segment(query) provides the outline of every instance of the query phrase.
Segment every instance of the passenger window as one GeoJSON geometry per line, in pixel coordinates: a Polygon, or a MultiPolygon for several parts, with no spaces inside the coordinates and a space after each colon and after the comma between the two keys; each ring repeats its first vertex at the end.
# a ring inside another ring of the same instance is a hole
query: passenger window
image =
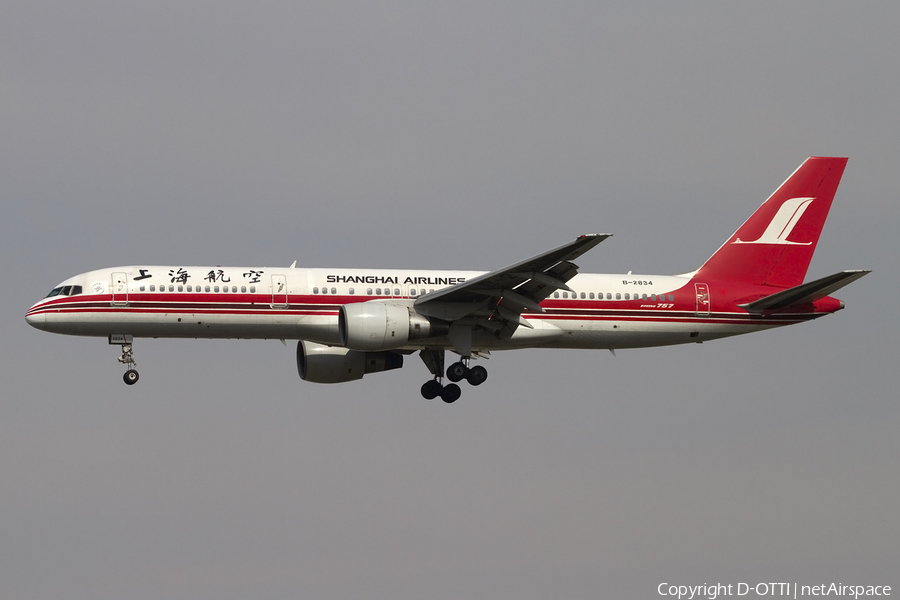
{"type": "Polygon", "coordinates": [[[139,289],[141,292],[145,291],[145,286],[143,285],[142,284],[139,288],[139,289]]]}
{"type": "Polygon", "coordinates": [[[559,292],[554,292],[553,297],[558,299],[560,296],[559,292]]]}
{"type": "Polygon", "coordinates": [[[156,291],[155,286],[156,285],[151,285],[149,286],[150,292],[154,292],[156,291]]]}
{"type": "MultiPolygon", "coordinates": [[[[582,291],[580,295],[581,299],[585,299],[586,298],[586,294],[583,292],[582,291]]],[[[593,294],[591,294],[591,297],[593,297],[593,294]]]]}
{"type": "Polygon", "coordinates": [[[375,295],[381,295],[381,288],[376,288],[375,293],[375,295]]]}
{"type": "Polygon", "coordinates": [[[255,286],[251,286],[250,289],[250,293],[256,293],[256,289],[255,286]]]}
{"type": "Polygon", "coordinates": [[[590,292],[589,297],[589,298],[593,300],[595,296],[594,292],[590,292]]]}
{"type": "Polygon", "coordinates": [[[178,291],[181,292],[183,291],[183,287],[182,285],[178,285],[178,291]]]}
{"type": "Polygon", "coordinates": [[[333,294],[333,295],[337,293],[336,290],[336,288],[332,287],[331,290],[331,294],[333,294]]]}
{"type": "Polygon", "coordinates": [[[168,286],[169,292],[174,292],[174,285],[170,285],[168,286]]]}
{"type": "Polygon", "coordinates": [[[186,288],[187,292],[192,292],[193,290],[193,289],[191,285],[188,285],[186,288]]]}
{"type": "Polygon", "coordinates": [[[241,293],[246,293],[246,286],[241,286],[241,293]]]}
{"type": "Polygon", "coordinates": [[[410,291],[410,295],[411,297],[415,297],[417,295],[416,292],[416,288],[411,288],[410,291]]]}
{"type": "Polygon", "coordinates": [[[314,295],[319,293],[319,289],[318,287],[314,287],[312,291],[314,295]]]}
{"type": "Polygon", "coordinates": [[[621,298],[621,293],[616,293],[615,296],[616,300],[620,300],[621,298]]]}
{"type": "Polygon", "coordinates": [[[642,300],[647,300],[647,294],[642,294],[642,300]]]}
{"type": "Polygon", "coordinates": [[[223,293],[228,293],[229,290],[228,286],[223,286],[222,289],[223,293]]]}
{"type": "Polygon", "coordinates": [[[350,295],[354,295],[355,293],[355,289],[351,287],[350,289],[349,287],[349,293],[350,295]]]}
{"type": "Polygon", "coordinates": [[[232,286],[232,293],[237,293],[237,286],[232,286]]]}
{"type": "Polygon", "coordinates": [[[214,286],[214,292],[218,293],[219,291],[219,286],[214,286]]]}
{"type": "Polygon", "coordinates": [[[367,296],[369,296],[373,295],[373,291],[372,288],[367,288],[366,293],[367,296]]]}
{"type": "Polygon", "coordinates": [[[674,295],[669,294],[671,295],[668,296],[669,302],[674,302],[675,300],[675,299],[674,295]]]}

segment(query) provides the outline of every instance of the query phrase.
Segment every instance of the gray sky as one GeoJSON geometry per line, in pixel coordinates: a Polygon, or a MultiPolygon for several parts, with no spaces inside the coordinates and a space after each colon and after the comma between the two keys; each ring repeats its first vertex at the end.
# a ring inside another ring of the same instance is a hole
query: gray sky
{"type": "Polygon", "coordinates": [[[6,2],[0,12],[0,252],[4,276],[0,419],[0,596],[6,598],[144,599],[315,598],[654,598],[658,584],[768,581],[900,585],[900,459],[897,356],[898,162],[900,155],[900,4],[886,2],[622,3],[548,3],[40,2],[6,2]],[[700,345],[618,352],[536,351],[494,353],[487,383],[450,406],[418,396],[428,372],[415,356],[404,369],[337,386],[306,384],[297,377],[293,345],[259,341],[139,340],[135,348],[142,381],[131,389],[122,384],[117,349],[98,339],[53,336],[27,327],[24,311],[63,278],[91,269],[124,264],[217,264],[489,269],[504,266],[591,231],[616,235],[578,261],[587,272],[679,273],[696,268],[810,154],[851,157],[809,274],[813,278],[851,267],[876,271],[838,294],[848,309],[810,324],[700,345]]]}

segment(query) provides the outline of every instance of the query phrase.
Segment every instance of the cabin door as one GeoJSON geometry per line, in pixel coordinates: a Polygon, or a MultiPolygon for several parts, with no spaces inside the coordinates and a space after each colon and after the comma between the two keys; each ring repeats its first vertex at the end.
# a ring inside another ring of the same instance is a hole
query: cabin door
{"type": "Polygon", "coordinates": [[[708,317],[710,313],[710,298],[708,285],[704,283],[695,283],[696,301],[696,315],[700,317],[708,317]]]}
{"type": "Polygon", "coordinates": [[[287,308],[288,305],[286,275],[271,275],[271,282],[272,300],[271,304],[273,308],[287,308]]]}
{"type": "Polygon", "coordinates": [[[111,276],[112,305],[119,306],[124,306],[128,304],[128,287],[127,274],[123,272],[114,272],[111,276]]]}

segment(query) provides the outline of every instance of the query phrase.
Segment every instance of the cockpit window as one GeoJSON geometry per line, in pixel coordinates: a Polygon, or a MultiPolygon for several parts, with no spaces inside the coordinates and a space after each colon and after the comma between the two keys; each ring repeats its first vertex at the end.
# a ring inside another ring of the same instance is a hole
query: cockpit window
{"type": "Polygon", "coordinates": [[[53,289],[46,297],[47,298],[58,296],[74,296],[83,293],[82,286],[61,286],[53,289]]]}

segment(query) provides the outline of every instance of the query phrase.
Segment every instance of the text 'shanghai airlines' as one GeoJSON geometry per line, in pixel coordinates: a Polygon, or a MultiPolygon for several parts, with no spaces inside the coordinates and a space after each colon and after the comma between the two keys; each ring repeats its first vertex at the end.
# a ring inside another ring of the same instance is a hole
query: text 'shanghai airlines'
{"type": "Polygon", "coordinates": [[[581,274],[574,260],[610,236],[594,233],[493,272],[406,270],[318,269],[255,267],[124,266],[85,272],[62,282],[27,312],[26,321],[35,328],[62,334],[108,337],[109,344],[121,345],[126,384],[138,381],[132,343],[137,337],[296,339],[299,377],[314,383],[341,383],[402,366],[404,357],[417,351],[433,377],[420,388],[424,398],[453,402],[460,397],[460,380],[477,387],[486,381],[487,370],[471,361],[489,356],[490,351],[523,348],[625,349],[702,342],[811,320],[843,309],[844,303],[828,295],[870,272],[866,270],[842,271],[807,283],[803,281],[846,163],[847,158],[813,157],[806,160],[746,222],[696,271],[679,275],[581,274]],[[445,368],[444,356],[447,349],[462,357],[445,368]]]}

